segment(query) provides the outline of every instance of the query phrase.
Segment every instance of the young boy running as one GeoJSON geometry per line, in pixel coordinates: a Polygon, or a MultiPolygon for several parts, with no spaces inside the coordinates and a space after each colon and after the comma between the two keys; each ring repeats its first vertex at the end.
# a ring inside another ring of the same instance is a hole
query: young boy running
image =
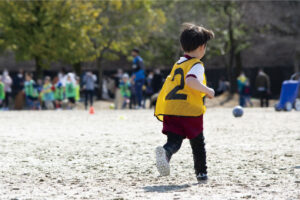
{"type": "Polygon", "coordinates": [[[206,155],[203,131],[203,114],[205,113],[206,109],[203,102],[203,97],[213,98],[215,93],[214,90],[206,86],[206,80],[204,70],[204,66],[200,59],[204,56],[206,48],[207,42],[215,36],[213,32],[202,27],[191,24],[185,24],[185,28],[181,34],[180,39],[181,46],[184,52],[184,57],[181,57],[174,65],[170,74],[167,78],[158,97],[155,111],[155,115],[159,120],[163,122],[163,128],[162,132],[167,135],[167,143],[162,147],[160,146],[156,148],[156,165],[161,176],[169,175],[170,171],[169,163],[172,156],[175,153],[180,149],[183,139],[188,138],[192,149],[194,161],[194,167],[197,180],[199,181],[207,179],[206,155]]]}

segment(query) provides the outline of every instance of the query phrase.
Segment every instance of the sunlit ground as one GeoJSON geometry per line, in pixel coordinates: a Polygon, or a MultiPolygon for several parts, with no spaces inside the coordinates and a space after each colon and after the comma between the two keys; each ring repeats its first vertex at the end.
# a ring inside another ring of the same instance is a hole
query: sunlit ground
{"type": "Polygon", "coordinates": [[[242,199],[300,199],[300,112],[275,112],[273,108],[265,109],[256,108],[246,109],[243,118],[233,118],[230,108],[212,108],[207,111],[205,118],[205,130],[209,179],[206,183],[197,184],[193,171],[193,164],[191,151],[188,141],[184,142],[182,147],[178,153],[174,155],[171,161],[171,175],[167,177],[159,177],[155,165],[154,152],[155,146],[164,144],[166,137],[160,133],[162,124],[153,117],[153,111],[148,110],[126,111],[104,110],[97,110],[93,116],[84,111],[0,112],[0,189],[1,199],[242,199]]]}

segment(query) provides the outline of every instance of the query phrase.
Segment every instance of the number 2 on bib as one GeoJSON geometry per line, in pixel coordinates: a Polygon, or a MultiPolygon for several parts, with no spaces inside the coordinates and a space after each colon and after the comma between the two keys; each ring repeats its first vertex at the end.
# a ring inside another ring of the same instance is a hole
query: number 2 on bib
{"type": "Polygon", "coordinates": [[[166,96],[165,99],[168,100],[185,100],[187,99],[187,95],[186,94],[182,94],[176,93],[179,91],[183,89],[184,89],[185,82],[184,79],[184,72],[182,68],[177,68],[174,73],[174,75],[172,79],[173,82],[176,75],[181,76],[180,85],[178,85],[171,90],[166,96]]]}

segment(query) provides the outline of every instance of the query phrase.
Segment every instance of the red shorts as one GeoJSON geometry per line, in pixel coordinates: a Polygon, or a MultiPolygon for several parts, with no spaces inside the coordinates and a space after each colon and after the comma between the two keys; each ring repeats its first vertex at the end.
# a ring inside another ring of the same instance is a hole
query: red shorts
{"type": "Polygon", "coordinates": [[[191,139],[195,138],[196,137],[203,132],[203,115],[199,116],[201,117],[186,117],[168,116],[164,116],[163,123],[163,129],[162,131],[164,134],[171,133],[177,134],[186,138],[191,139]]]}

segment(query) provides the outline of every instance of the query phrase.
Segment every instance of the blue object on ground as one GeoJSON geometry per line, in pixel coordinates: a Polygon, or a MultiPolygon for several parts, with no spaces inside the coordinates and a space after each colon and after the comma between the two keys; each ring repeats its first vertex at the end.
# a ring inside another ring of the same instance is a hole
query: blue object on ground
{"type": "Polygon", "coordinates": [[[300,82],[295,80],[288,80],[283,82],[281,90],[280,99],[278,104],[276,104],[276,110],[281,110],[285,108],[285,106],[288,102],[292,104],[294,104],[295,101],[297,97],[299,88],[300,82]]]}
{"type": "Polygon", "coordinates": [[[234,117],[241,117],[243,114],[243,108],[240,106],[236,106],[235,108],[234,106],[233,113],[234,117]]]}

